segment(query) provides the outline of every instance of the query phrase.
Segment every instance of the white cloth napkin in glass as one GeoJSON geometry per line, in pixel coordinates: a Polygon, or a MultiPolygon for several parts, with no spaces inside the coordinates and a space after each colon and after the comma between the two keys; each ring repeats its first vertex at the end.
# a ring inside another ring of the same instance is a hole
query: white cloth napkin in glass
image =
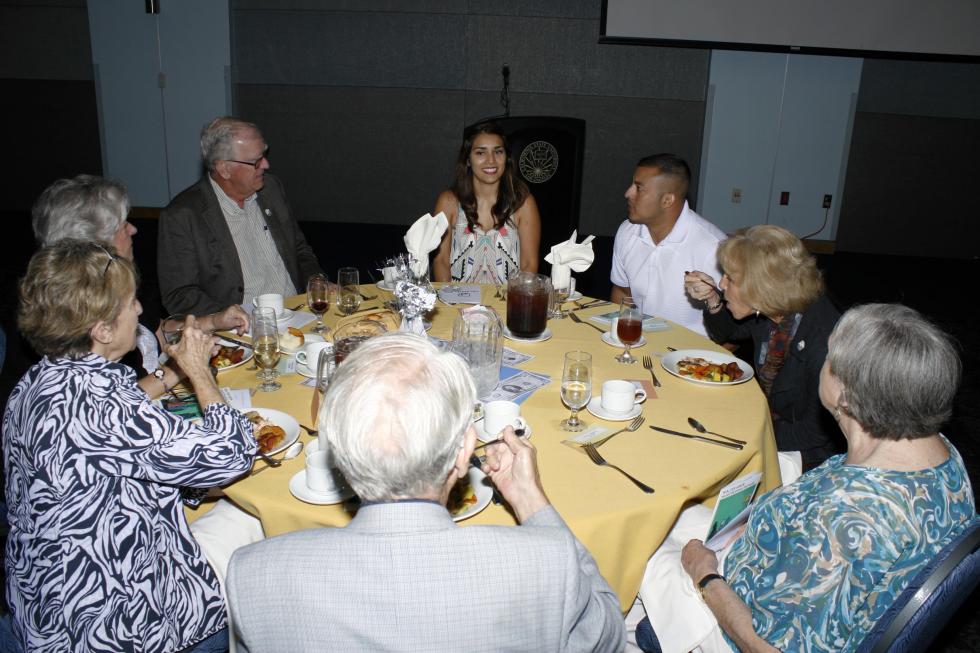
{"type": "Polygon", "coordinates": [[[428,213],[416,220],[403,238],[408,252],[414,259],[410,265],[414,274],[420,276],[428,272],[429,253],[438,247],[444,233],[448,227],[448,221],[444,213],[440,212],[435,217],[428,213]]]}
{"type": "Polygon", "coordinates": [[[550,253],[545,256],[545,260],[552,265],[551,278],[555,288],[566,288],[569,283],[572,271],[580,273],[588,269],[594,261],[594,255],[592,244],[594,237],[590,235],[580,243],[576,243],[577,229],[567,241],[552,246],[550,253]]]}

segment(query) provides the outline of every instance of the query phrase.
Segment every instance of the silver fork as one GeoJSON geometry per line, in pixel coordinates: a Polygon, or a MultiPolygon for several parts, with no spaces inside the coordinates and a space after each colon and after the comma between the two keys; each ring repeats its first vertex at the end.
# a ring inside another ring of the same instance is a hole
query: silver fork
{"type": "Polygon", "coordinates": [[[643,355],[643,364],[644,368],[648,370],[651,374],[653,385],[656,387],[661,387],[661,384],[658,379],[654,371],[653,366],[652,358],[648,355],[643,355]]]}
{"type": "Polygon", "coordinates": [[[597,465],[610,467],[617,470],[629,479],[644,492],[650,494],[654,493],[654,489],[646,485],[629,474],[617,466],[607,462],[598,452],[592,444],[587,443],[582,445],[582,449],[585,450],[590,459],[597,465]]]}
{"type": "Polygon", "coordinates": [[[645,419],[642,415],[637,417],[633,420],[625,427],[597,441],[590,443],[593,447],[598,447],[605,443],[613,437],[626,431],[634,432],[644,423],[645,419]]]}
{"type": "Polygon", "coordinates": [[[579,316],[574,313],[569,313],[569,316],[572,320],[574,322],[587,325],[595,329],[601,333],[605,333],[605,331],[594,324],[590,322],[586,322],[580,319],[579,316]]]}

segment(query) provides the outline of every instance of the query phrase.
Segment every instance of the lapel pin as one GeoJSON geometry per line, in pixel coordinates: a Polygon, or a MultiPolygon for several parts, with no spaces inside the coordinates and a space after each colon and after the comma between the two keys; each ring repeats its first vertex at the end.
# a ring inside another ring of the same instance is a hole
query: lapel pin
{"type": "Polygon", "coordinates": [[[805,348],[806,344],[804,340],[800,340],[797,344],[797,348],[800,352],[801,351],[805,348]]]}
{"type": "Polygon", "coordinates": [[[271,209],[266,208],[264,211],[265,213],[265,215],[270,216],[272,215],[271,209]]]}

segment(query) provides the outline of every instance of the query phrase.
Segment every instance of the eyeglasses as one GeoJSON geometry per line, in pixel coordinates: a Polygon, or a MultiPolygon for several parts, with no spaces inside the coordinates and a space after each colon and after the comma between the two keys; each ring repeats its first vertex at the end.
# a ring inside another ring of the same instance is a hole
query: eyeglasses
{"type": "Polygon", "coordinates": [[[108,250],[100,244],[96,243],[96,246],[104,252],[107,256],[109,258],[103,271],[103,277],[105,277],[111,264],[119,258],[108,250]]]}
{"type": "Polygon", "coordinates": [[[267,156],[264,154],[254,161],[235,160],[231,159],[227,159],[224,161],[237,163],[250,166],[258,170],[263,160],[267,160],[267,156]]]}

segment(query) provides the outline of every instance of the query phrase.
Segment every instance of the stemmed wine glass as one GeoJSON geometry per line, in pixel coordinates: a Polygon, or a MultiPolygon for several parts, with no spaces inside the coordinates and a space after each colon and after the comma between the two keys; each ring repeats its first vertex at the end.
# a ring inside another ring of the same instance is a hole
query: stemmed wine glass
{"type": "Polygon", "coordinates": [[[642,334],[642,314],[632,297],[627,296],[622,299],[617,326],[617,337],[625,346],[625,351],[615,358],[618,362],[631,364],[638,360],[630,354],[630,347],[640,341],[642,334]]]}
{"type": "Polygon", "coordinates": [[[578,418],[578,412],[589,403],[592,393],[592,357],[590,353],[579,351],[574,351],[565,353],[561,385],[561,398],[565,405],[572,410],[568,418],[560,422],[562,430],[573,432],[582,431],[585,427],[585,423],[578,418]]]}
{"type": "Polygon", "coordinates": [[[359,289],[359,272],[357,268],[353,267],[341,267],[338,272],[338,282],[339,289],[337,303],[338,310],[344,315],[350,315],[356,312],[361,302],[361,297],[359,289]]]}
{"type": "Polygon", "coordinates": [[[265,392],[275,391],[281,388],[281,384],[277,382],[275,368],[280,358],[279,335],[274,308],[256,308],[253,312],[252,332],[253,336],[253,350],[255,359],[261,370],[258,376],[264,381],[258,390],[265,392]]]}
{"type": "Polygon", "coordinates": [[[317,317],[317,322],[313,330],[316,334],[322,334],[329,329],[323,324],[323,315],[328,310],[330,302],[330,285],[325,275],[318,273],[309,278],[307,286],[307,302],[310,309],[317,317]]]}

